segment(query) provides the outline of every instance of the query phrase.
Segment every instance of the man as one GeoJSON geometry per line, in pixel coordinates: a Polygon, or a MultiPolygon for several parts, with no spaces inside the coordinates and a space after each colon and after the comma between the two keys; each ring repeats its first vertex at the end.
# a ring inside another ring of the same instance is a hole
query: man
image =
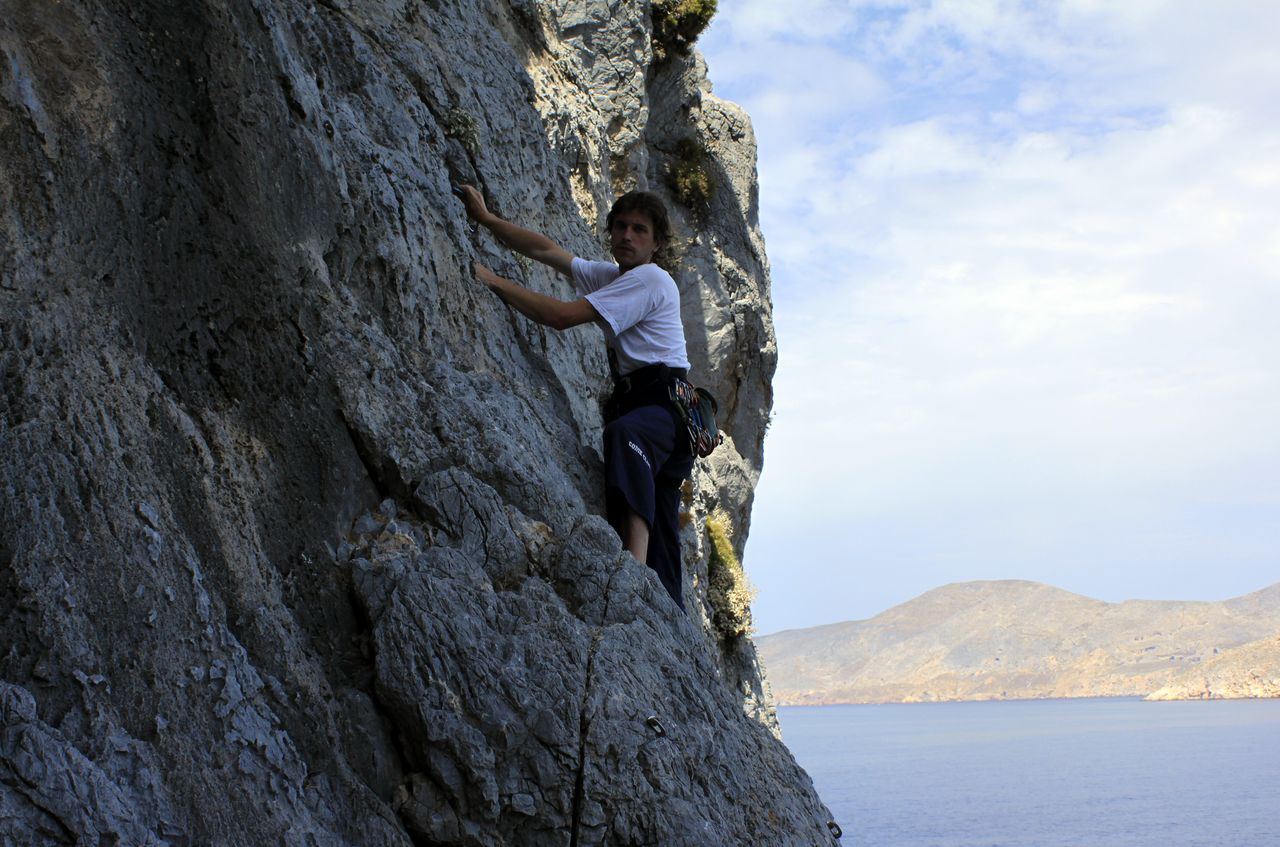
{"type": "Polygon", "coordinates": [[[686,378],[688,365],[678,290],[672,277],[653,260],[670,241],[670,228],[664,203],[652,193],[633,191],[617,199],[605,220],[615,264],[578,259],[545,236],[504,220],[488,210],[478,189],[464,185],[457,190],[470,217],[491,231],[506,246],[571,278],[579,298],[568,302],[533,291],[476,262],[476,277],[511,306],[535,322],[560,330],[591,322],[600,324],[606,335],[615,388],[605,410],[604,449],[608,519],[634,557],[654,569],[673,600],[683,609],[678,516],[680,486],[692,471],[693,457],[684,425],[668,394],[673,378],[686,378]]]}

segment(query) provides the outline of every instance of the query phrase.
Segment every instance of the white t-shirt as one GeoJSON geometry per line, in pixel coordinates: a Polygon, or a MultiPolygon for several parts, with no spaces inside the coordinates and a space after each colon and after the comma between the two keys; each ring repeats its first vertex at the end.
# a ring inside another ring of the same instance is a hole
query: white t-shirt
{"type": "Polygon", "coordinates": [[[624,273],[614,263],[589,261],[575,257],[572,261],[572,276],[578,295],[586,298],[608,325],[604,327],[606,339],[617,355],[619,371],[624,375],[647,364],[662,363],[674,368],[689,368],[681,315],[679,291],[674,281],[666,271],[652,263],[640,265],[624,273]]]}

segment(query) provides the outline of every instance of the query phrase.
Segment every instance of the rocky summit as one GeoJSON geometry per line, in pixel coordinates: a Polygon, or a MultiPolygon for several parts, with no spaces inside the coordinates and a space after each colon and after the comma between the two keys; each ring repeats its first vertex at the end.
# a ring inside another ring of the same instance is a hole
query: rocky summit
{"type": "Polygon", "coordinates": [[[776,362],[766,259],[757,221],[753,131],[745,113],[714,97],[686,27],[674,43],[656,43],[650,4],[576,0],[257,0],[0,2],[0,615],[0,843],[7,845],[830,845],[829,813],[776,735],[734,569],[746,538],[776,362]],[[545,232],[579,256],[604,257],[600,215],[621,192],[638,186],[662,193],[673,208],[679,282],[695,381],[717,395],[727,440],[686,487],[682,537],[690,614],[681,615],[650,571],[629,557],[603,519],[599,402],[609,387],[601,333],[591,326],[556,334],[517,316],[472,278],[473,260],[554,296],[569,297],[568,283],[510,253],[468,223],[450,186],[476,184],[499,214],[545,232]]]}

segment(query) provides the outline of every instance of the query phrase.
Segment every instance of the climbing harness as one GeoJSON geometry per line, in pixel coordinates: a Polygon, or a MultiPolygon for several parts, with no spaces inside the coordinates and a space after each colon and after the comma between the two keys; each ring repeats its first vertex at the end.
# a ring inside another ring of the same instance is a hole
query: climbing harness
{"type": "Polygon", "coordinates": [[[670,401],[668,387],[672,379],[687,377],[687,371],[682,368],[673,368],[661,363],[646,365],[625,375],[618,372],[612,349],[610,349],[610,365],[614,388],[604,407],[604,421],[608,423],[637,408],[647,405],[668,405],[670,401]]]}

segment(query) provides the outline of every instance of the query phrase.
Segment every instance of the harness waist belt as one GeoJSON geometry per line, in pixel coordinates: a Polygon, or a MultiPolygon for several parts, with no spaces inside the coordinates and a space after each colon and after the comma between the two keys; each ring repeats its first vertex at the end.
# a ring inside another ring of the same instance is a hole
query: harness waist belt
{"type": "Polygon", "coordinates": [[[625,394],[636,389],[648,387],[660,381],[665,383],[671,378],[687,379],[687,368],[674,368],[661,363],[655,363],[641,367],[623,376],[614,375],[615,394],[625,394]]]}

